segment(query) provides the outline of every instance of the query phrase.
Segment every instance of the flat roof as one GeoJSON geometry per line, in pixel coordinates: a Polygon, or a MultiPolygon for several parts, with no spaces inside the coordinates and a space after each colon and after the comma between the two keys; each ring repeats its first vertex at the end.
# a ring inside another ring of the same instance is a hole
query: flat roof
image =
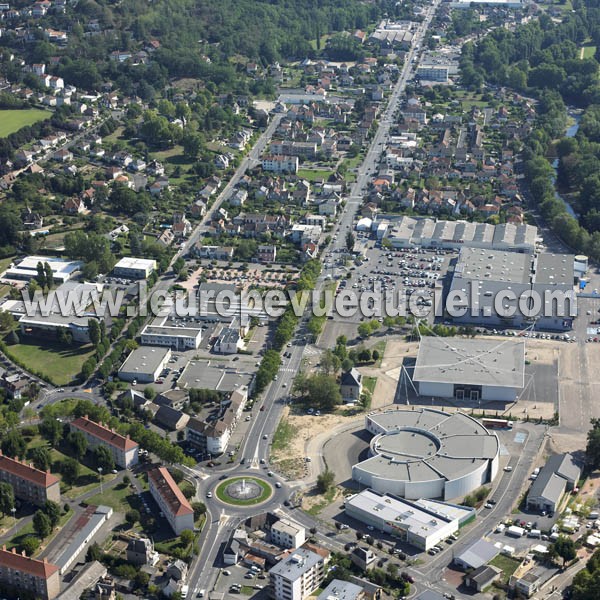
{"type": "Polygon", "coordinates": [[[363,588],[360,586],[351,582],[337,579],[333,579],[330,583],[321,593],[317,598],[317,600],[356,600],[363,592],[363,588]]]}
{"type": "Polygon", "coordinates": [[[187,389],[198,388],[212,389],[224,392],[232,392],[237,389],[244,386],[248,387],[253,379],[256,368],[254,363],[246,363],[241,356],[238,362],[225,364],[221,361],[211,360],[202,360],[190,361],[179,378],[178,383],[179,387],[187,389]]]}
{"type": "Polygon", "coordinates": [[[477,281],[501,281],[513,283],[528,283],[532,275],[533,258],[530,254],[519,253],[508,251],[491,250],[478,248],[462,248],[460,252],[454,273],[454,278],[470,279],[477,281]]]}
{"type": "Polygon", "coordinates": [[[484,385],[522,389],[524,385],[525,345],[524,341],[508,340],[499,341],[495,340],[459,338],[460,337],[444,338],[424,335],[421,339],[416,363],[413,374],[413,380],[419,382],[432,382],[452,384],[484,385]]]}
{"type": "Polygon", "coordinates": [[[156,260],[152,259],[148,259],[133,257],[124,257],[118,261],[114,267],[115,268],[138,269],[146,270],[149,268],[156,268],[156,260]]]}
{"type": "Polygon", "coordinates": [[[118,372],[136,372],[152,374],[162,365],[171,351],[169,348],[154,346],[141,346],[131,352],[120,368],[118,372]]]}
{"type": "Polygon", "coordinates": [[[444,515],[433,512],[410,501],[388,494],[383,494],[367,489],[346,500],[345,504],[346,508],[351,508],[365,512],[392,523],[396,526],[400,526],[415,535],[425,538],[435,534],[454,521],[458,530],[458,519],[451,519],[444,515]]]}
{"type": "Polygon", "coordinates": [[[289,581],[295,581],[304,574],[320,562],[323,562],[323,558],[320,555],[305,548],[299,548],[275,565],[269,572],[270,575],[277,575],[289,581]]]}
{"type": "Polygon", "coordinates": [[[545,284],[549,286],[558,285],[563,285],[574,286],[574,267],[575,259],[574,255],[542,253],[537,258],[535,280],[537,284],[545,284]]]}
{"type": "Polygon", "coordinates": [[[486,429],[480,422],[466,414],[458,412],[452,414],[437,410],[423,408],[419,410],[395,410],[366,416],[367,428],[372,424],[385,432],[375,436],[371,441],[371,457],[355,465],[357,480],[361,471],[387,478],[414,482],[441,480],[452,481],[478,469],[481,465],[497,456],[499,449],[498,437],[486,429]]]}

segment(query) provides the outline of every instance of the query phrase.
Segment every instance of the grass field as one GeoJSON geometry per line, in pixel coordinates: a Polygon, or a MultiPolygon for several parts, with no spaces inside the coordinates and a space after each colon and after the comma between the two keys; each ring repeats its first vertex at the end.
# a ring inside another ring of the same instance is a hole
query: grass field
{"type": "Polygon", "coordinates": [[[504,583],[508,583],[512,575],[516,570],[521,562],[514,558],[500,554],[491,560],[489,564],[500,568],[503,572],[500,580],[504,583]]]}
{"type": "Polygon", "coordinates": [[[6,137],[25,126],[29,126],[35,123],[46,119],[50,117],[50,113],[46,111],[37,109],[26,109],[22,110],[0,110],[0,137],[6,137]]]}
{"type": "Polygon", "coordinates": [[[45,375],[54,385],[68,385],[80,371],[82,364],[95,353],[91,345],[66,347],[60,344],[51,342],[44,342],[26,339],[19,344],[7,345],[8,357],[13,357],[27,369],[45,375]]]}
{"type": "Polygon", "coordinates": [[[288,446],[290,441],[296,434],[296,428],[291,425],[286,419],[281,419],[281,420],[273,436],[272,447],[273,450],[285,450],[288,446]]]}
{"type": "Polygon", "coordinates": [[[594,58],[596,50],[596,46],[592,45],[586,45],[580,48],[580,59],[594,58]]]}
{"type": "Polygon", "coordinates": [[[251,506],[263,502],[271,496],[273,491],[271,485],[267,483],[267,482],[255,477],[234,477],[223,482],[216,487],[215,493],[218,499],[225,503],[240,506],[251,506]],[[234,498],[227,493],[227,487],[233,483],[241,480],[245,480],[249,482],[256,483],[261,489],[261,494],[255,498],[246,500],[234,498]]]}
{"type": "Polygon", "coordinates": [[[363,378],[363,388],[370,392],[372,396],[374,392],[375,387],[377,382],[377,377],[372,377],[366,376],[364,377],[363,378]]]}

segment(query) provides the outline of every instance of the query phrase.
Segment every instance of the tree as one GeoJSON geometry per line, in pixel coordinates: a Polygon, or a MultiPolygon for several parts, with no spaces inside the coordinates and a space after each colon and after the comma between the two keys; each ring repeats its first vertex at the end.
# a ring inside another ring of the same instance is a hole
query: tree
{"type": "Polygon", "coordinates": [[[21,433],[17,430],[12,430],[3,437],[1,445],[2,451],[4,454],[10,457],[24,457],[26,450],[26,443],[21,433]]]}
{"type": "Polygon", "coordinates": [[[594,417],[591,421],[592,429],[588,431],[587,438],[586,455],[588,463],[592,469],[600,468],[600,419],[594,417]]]}
{"type": "Polygon", "coordinates": [[[181,544],[183,547],[187,547],[192,543],[194,539],[194,532],[188,529],[184,529],[179,536],[181,544]]]}
{"type": "Polygon", "coordinates": [[[26,554],[26,555],[31,557],[38,549],[41,543],[39,539],[32,535],[28,535],[21,541],[20,545],[22,549],[26,554]]]}
{"type": "Polygon", "coordinates": [[[30,454],[30,457],[35,467],[40,470],[44,471],[48,471],[51,466],[51,458],[50,453],[46,447],[40,446],[33,449],[30,454]]]}
{"type": "Polygon", "coordinates": [[[44,505],[43,510],[50,520],[52,527],[55,527],[59,523],[61,515],[61,509],[60,505],[53,501],[47,500],[44,505]]]}
{"type": "Polygon", "coordinates": [[[55,448],[60,442],[62,438],[63,430],[62,424],[54,418],[46,417],[40,425],[40,432],[50,443],[55,448]]]}
{"type": "Polygon", "coordinates": [[[52,268],[48,262],[44,262],[45,283],[47,288],[50,289],[54,286],[53,285],[54,281],[52,268]]]}
{"type": "Polygon", "coordinates": [[[153,400],[156,396],[156,391],[153,387],[149,385],[144,388],[144,397],[148,400],[153,400]]]}
{"type": "Polygon", "coordinates": [[[80,470],[80,464],[77,460],[73,458],[67,457],[61,462],[60,467],[60,471],[67,482],[72,484],[76,481],[79,476],[80,470]]]}
{"type": "Polygon", "coordinates": [[[87,321],[90,340],[93,345],[97,347],[101,340],[101,336],[100,327],[97,319],[91,318],[87,321]]]}
{"type": "Polygon", "coordinates": [[[49,517],[41,510],[37,510],[33,518],[33,526],[34,530],[40,538],[44,538],[48,536],[52,530],[52,525],[49,517]]]}
{"type": "Polygon", "coordinates": [[[203,515],[206,513],[206,507],[204,503],[200,502],[196,501],[198,502],[192,502],[192,504],[191,505],[194,511],[194,519],[197,520],[203,515]]]}
{"type": "Polygon", "coordinates": [[[335,378],[327,375],[318,374],[307,378],[305,382],[306,396],[311,405],[322,410],[332,410],[342,402],[341,392],[335,378]]]}
{"type": "Polygon", "coordinates": [[[346,240],[346,247],[348,251],[352,251],[354,247],[355,242],[355,238],[354,234],[350,231],[346,234],[345,242],[346,240]]]}
{"type": "Polygon", "coordinates": [[[68,440],[69,444],[73,450],[73,454],[78,460],[82,459],[87,451],[88,447],[88,443],[86,438],[82,433],[78,431],[73,431],[68,436],[68,440]]]}
{"type": "Polygon", "coordinates": [[[36,266],[37,274],[35,278],[38,284],[41,289],[45,288],[46,284],[46,276],[43,263],[39,261],[36,266]]]}
{"type": "Polygon", "coordinates": [[[145,588],[148,584],[150,580],[150,575],[147,573],[143,571],[138,571],[136,575],[135,576],[134,580],[136,587],[141,588],[145,588]]]}
{"type": "Polygon", "coordinates": [[[0,310],[0,331],[5,332],[14,329],[15,321],[10,312],[2,310],[0,310]]]}
{"type": "Polygon", "coordinates": [[[349,358],[345,358],[342,362],[341,368],[344,373],[349,372],[354,366],[354,365],[353,361],[349,358]]]}
{"type": "Polygon", "coordinates": [[[8,483],[2,482],[0,485],[0,511],[5,515],[9,514],[15,506],[15,500],[14,491],[12,485],[8,483]]]}
{"type": "Polygon", "coordinates": [[[102,446],[98,446],[93,452],[96,466],[102,469],[104,473],[112,471],[115,467],[114,460],[111,453],[106,447],[102,446]]]}
{"type": "Polygon", "coordinates": [[[20,343],[20,339],[18,335],[15,330],[12,330],[9,334],[7,339],[10,345],[16,345],[20,343]]]}
{"type": "Polygon", "coordinates": [[[131,528],[136,522],[140,521],[140,515],[139,511],[135,509],[130,509],[132,510],[127,511],[125,517],[128,524],[129,524],[131,528]]]}
{"type": "Polygon", "coordinates": [[[561,535],[552,545],[553,549],[553,552],[563,560],[563,566],[567,563],[575,559],[577,553],[575,543],[572,539],[566,536],[561,535]]]}
{"type": "Polygon", "coordinates": [[[335,374],[340,368],[341,364],[340,359],[330,350],[328,349],[323,352],[320,362],[321,370],[325,375],[335,374]]]}
{"type": "Polygon", "coordinates": [[[322,473],[317,476],[317,489],[319,493],[323,494],[327,493],[334,483],[335,475],[333,472],[327,469],[322,473]]]}

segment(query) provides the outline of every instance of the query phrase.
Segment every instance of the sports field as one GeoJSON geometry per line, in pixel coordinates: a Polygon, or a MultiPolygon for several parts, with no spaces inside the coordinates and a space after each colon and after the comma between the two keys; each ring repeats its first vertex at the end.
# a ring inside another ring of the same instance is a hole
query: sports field
{"type": "Polygon", "coordinates": [[[50,117],[50,113],[47,111],[36,109],[25,109],[21,110],[0,110],[0,137],[6,137],[25,126],[31,125],[39,121],[46,119],[50,117]]]}

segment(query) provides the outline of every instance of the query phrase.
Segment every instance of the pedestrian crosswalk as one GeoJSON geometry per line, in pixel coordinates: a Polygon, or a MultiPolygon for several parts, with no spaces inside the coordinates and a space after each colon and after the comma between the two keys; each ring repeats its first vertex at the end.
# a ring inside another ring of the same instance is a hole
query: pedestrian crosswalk
{"type": "Polygon", "coordinates": [[[303,355],[306,356],[317,356],[321,354],[321,350],[318,348],[312,345],[307,345],[304,349],[303,355]]]}
{"type": "Polygon", "coordinates": [[[297,371],[297,369],[295,369],[287,367],[283,367],[281,368],[280,368],[279,372],[284,373],[296,373],[297,371]]]}

